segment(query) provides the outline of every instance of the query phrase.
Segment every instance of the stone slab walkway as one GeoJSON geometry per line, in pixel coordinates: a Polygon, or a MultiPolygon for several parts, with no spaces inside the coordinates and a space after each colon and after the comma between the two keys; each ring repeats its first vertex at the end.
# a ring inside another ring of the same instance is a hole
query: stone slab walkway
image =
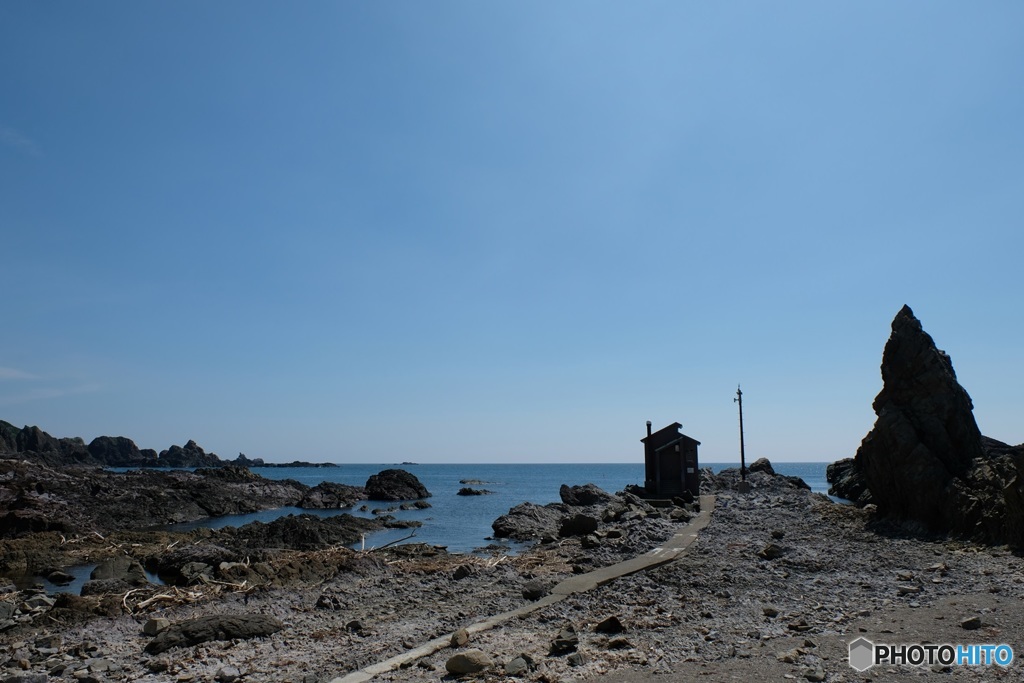
{"type": "MultiPolygon", "coordinates": [[[[476,634],[493,628],[511,619],[523,616],[561,601],[571,595],[587,592],[621,577],[664,565],[680,557],[697,538],[700,531],[708,525],[715,502],[715,496],[700,496],[701,512],[680,531],[662,545],[636,557],[583,574],[570,577],[555,586],[547,596],[517,609],[488,617],[465,627],[470,634],[476,634]]],[[[332,679],[329,683],[363,683],[371,680],[378,675],[410,664],[450,646],[452,633],[429,641],[418,647],[357,671],[332,679]]]]}

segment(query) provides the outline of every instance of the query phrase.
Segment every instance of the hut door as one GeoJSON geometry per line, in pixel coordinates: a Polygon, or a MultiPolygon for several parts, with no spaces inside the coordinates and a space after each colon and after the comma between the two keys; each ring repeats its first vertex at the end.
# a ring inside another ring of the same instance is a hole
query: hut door
{"type": "Polygon", "coordinates": [[[683,459],[679,453],[670,448],[663,451],[660,455],[660,473],[659,490],[662,494],[677,495],[682,493],[683,471],[683,459]]]}

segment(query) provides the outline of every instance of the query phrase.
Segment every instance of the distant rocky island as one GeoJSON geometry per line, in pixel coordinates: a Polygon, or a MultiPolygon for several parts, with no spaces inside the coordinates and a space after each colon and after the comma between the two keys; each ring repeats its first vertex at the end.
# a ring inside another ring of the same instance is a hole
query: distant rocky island
{"type": "Polygon", "coordinates": [[[223,460],[214,453],[208,453],[191,439],[183,446],[173,445],[159,453],[152,449],[139,449],[132,439],[121,436],[99,436],[87,444],[80,437],[56,438],[34,425],[19,428],[0,419],[0,459],[20,457],[30,453],[33,460],[50,466],[89,465],[104,467],[117,467],[174,468],[240,466],[249,468],[272,467],[338,467],[333,463],[315,463],[297,460],[289,463],[267,463],[261,458],[250,459],[243,453],[233,460],[223,460]]]}

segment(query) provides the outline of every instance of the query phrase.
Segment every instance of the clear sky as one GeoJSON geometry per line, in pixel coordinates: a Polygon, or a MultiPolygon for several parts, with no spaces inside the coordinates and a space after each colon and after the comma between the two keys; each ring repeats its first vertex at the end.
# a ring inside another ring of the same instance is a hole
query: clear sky
{"type": "Polygon", "coordinates": [[[123,435],[157,451],[192,439],[218,455],[349,462],[640,461],[646,419],[657,428],[679,420],[709,462],[738,459],[736,383],[743,385],[748,458],[821,461],[851,456],[873,423],[881,355],[893,316],[908,303],[953,362],[984,434],[1013,443],[1024,442],[1024,225],[1024,2],[261,2],[3,2],[0,11],[0,420],[37,425],[57,436],[123,435]]]}

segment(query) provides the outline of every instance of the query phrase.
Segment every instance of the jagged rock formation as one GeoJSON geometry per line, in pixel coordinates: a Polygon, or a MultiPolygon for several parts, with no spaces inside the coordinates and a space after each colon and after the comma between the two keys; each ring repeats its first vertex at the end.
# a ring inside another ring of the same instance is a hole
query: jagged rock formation
{"type": "Polygon", "coordinates": [[[151,449],[139,449],[133,441],[126,437],[99,436],[87,445],[81,438],[56,438],[35,426],[26,426],[20,429],[0,419],[0,459],[16,457],[51,466],[84,465],[94,465],[104,467],[216,467],[232,465],[242,467],[335,467],[334,463],[314,463],[296,460],[288,463],[266,463],[260,458],[251,459],[241,453],[234,461],[225,461],[214,453],[207,453],[194,440],[189,440],[184,447],[175,445],[159,453],[151,449]]]}
{"type": "Polygon", "coordinates": [[[924,531],[965,535],[987,541],[1020,544],[1024,541],[1024,490],[1019,472],[1024,471],[1024,448],[1012,448],[983,438],[974,419],[972,400],[957,380],[950,357],[938,348],[908,306],[903,307],[892,322],[892,333],[884,349],[881,369],[884,387],[872,404],[878,420],[859,448],[852,464],[839,462],[829,470],[834,492],[862,503],[874,502],[880,516],[910,523],[924,531]]]}
{"type": "Polygon", "coordinates": [[[958,382],[949,356],[937,348],[909,307],[903,306],[892,323],[892,333],[884,349],[882,367],[883,388],[874,401],[873,408],[879,419],[861,444],[856,459],[881,514],[920,522],[931,531],[947,531],[960,525],[961,511],[949,503],[963,496],[963,478],[974,459],[982,456],[981,435],[974,418],[972,400],[958,382]]]}
{"type": "Polygon", "coordinates": [[[828,465],[826,471],[826,477],[831,486],[828,492],[832,495],[849,500],[862,507],[873,502],[872,498],[862,471],[858,467],[854,458],[845,458],[828,465]]]}
{"type": "Polygon", "coordinates": [[[184,447],[173,445],[167,450],[160,452],[159,459],[164,467],[215,467],[222,464],[220,458],[213,453],[207,454],[194,440],[189,440],[184,447]]]}
{"type": "Polygon", "coordinates": [[[126,437],[99,436],[87,445],[81,438],[56,438],[36,426],[26,426],[20,429],[0,420],[0,458],[16,457],[51,466],[82,465],[94,465],[104,467],[215,467],[228,464],[213,453],[207,453],[193,441],[189,440],[184,447],[173,445],[159,454],[151,449],[139,449],[133,441],[126,437]]]}

